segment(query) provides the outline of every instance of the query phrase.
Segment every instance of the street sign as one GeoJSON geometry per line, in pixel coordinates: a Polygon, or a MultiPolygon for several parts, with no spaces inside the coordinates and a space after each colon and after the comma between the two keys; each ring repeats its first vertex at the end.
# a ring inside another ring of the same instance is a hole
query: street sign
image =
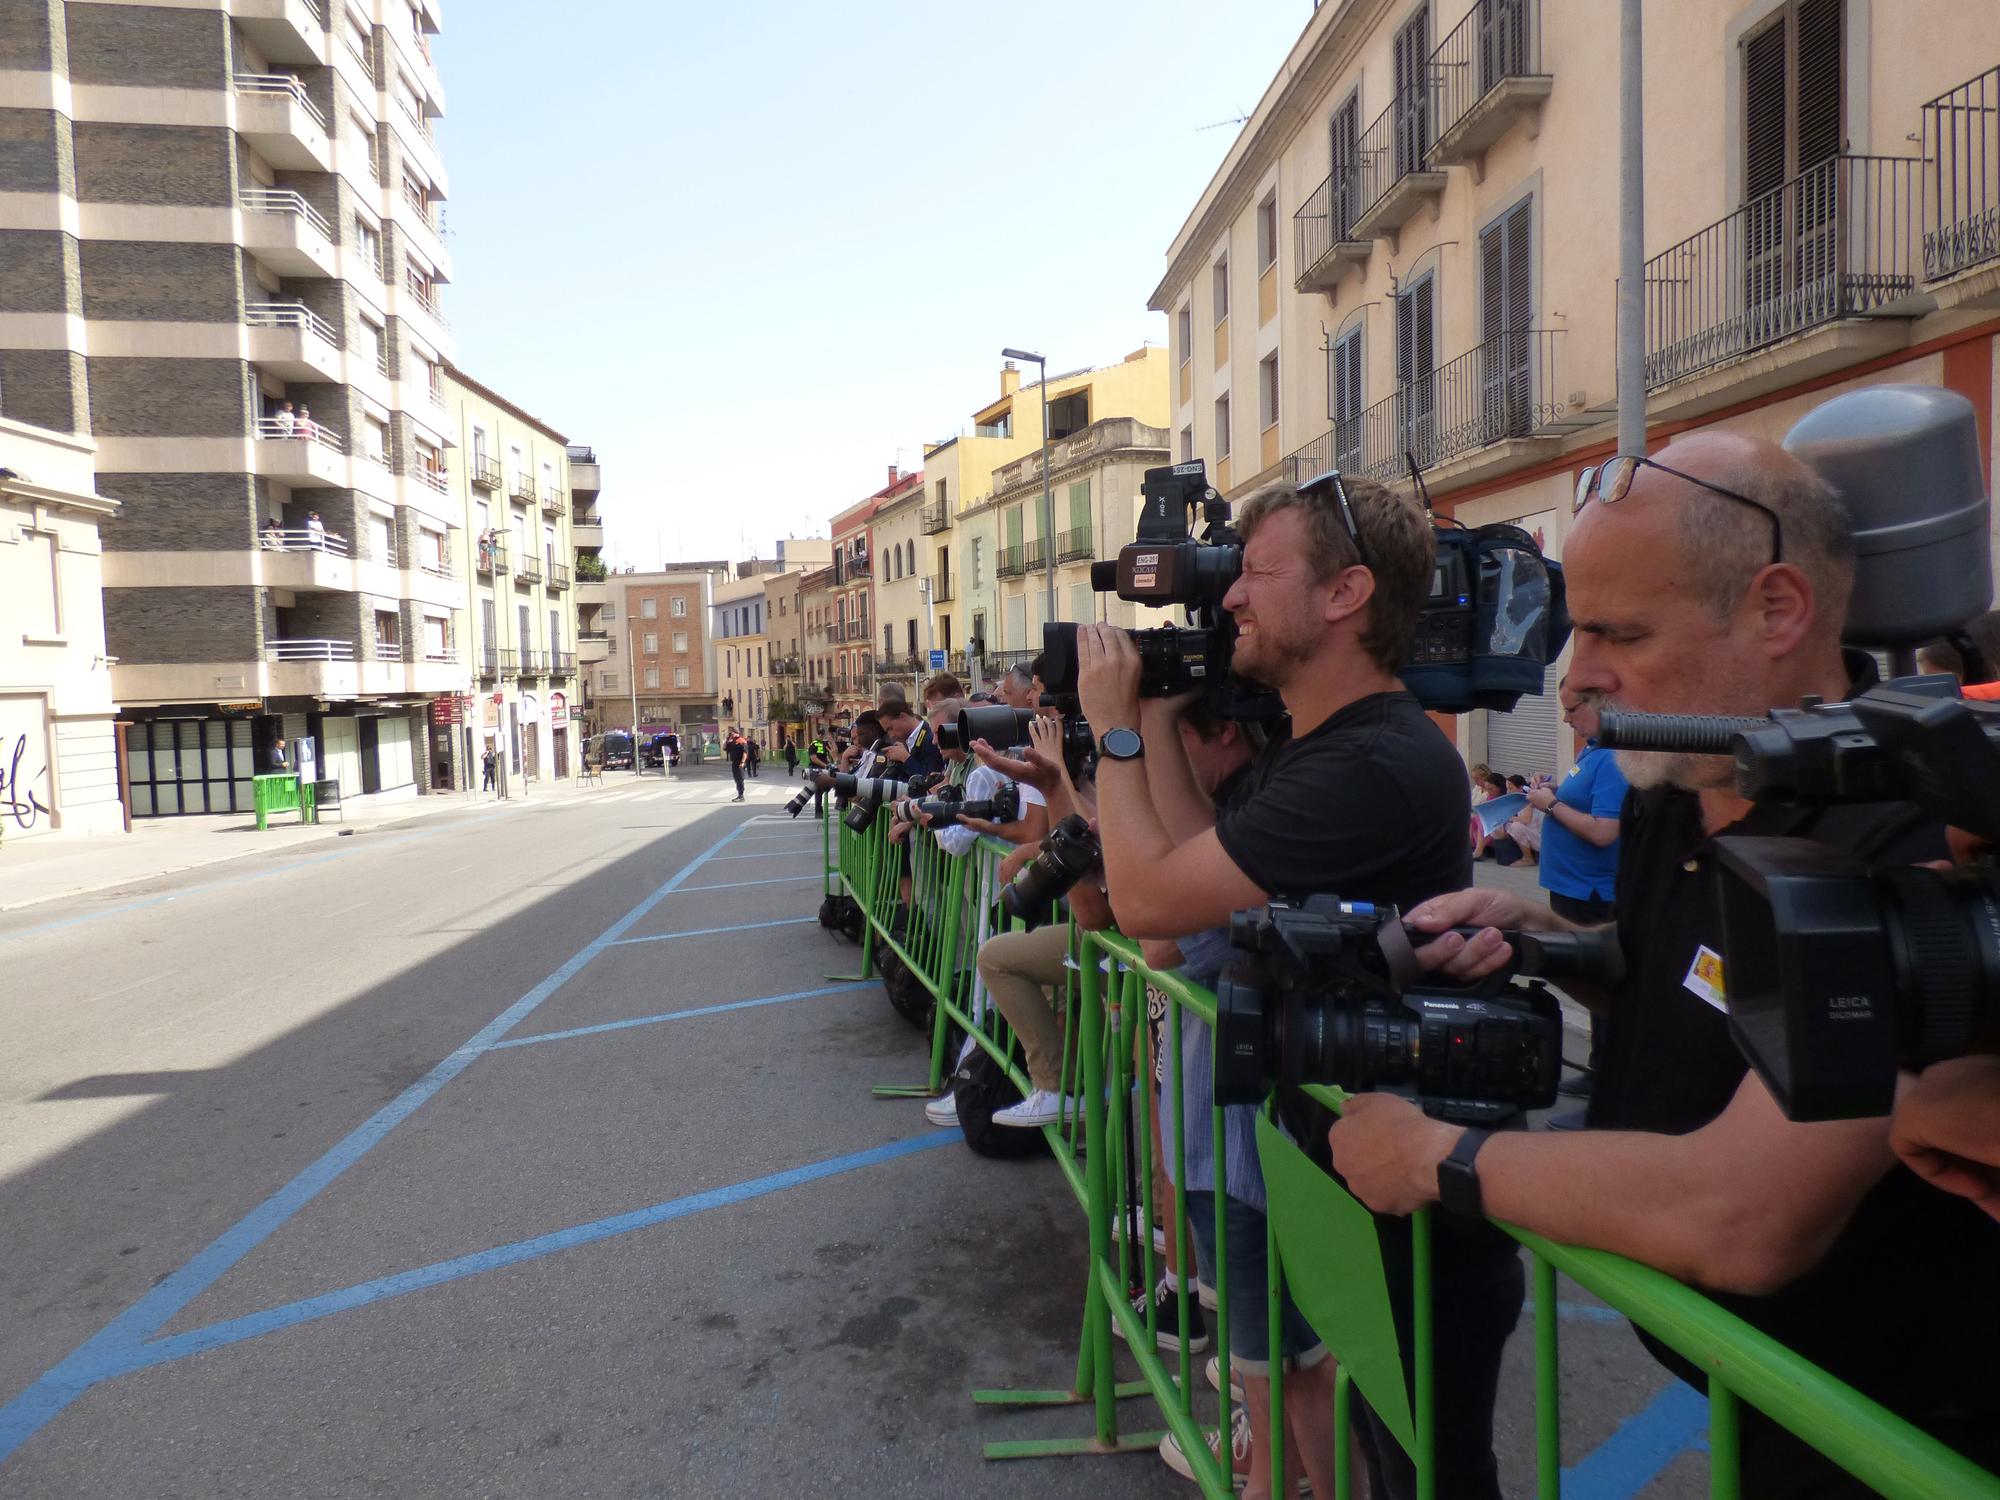
{"type": "Polygon", "coordinates": [[[934,672],[944,671],[946,664],[946,652],[941,649],[932,649],[929,653],[929,667],[934,672]]]}

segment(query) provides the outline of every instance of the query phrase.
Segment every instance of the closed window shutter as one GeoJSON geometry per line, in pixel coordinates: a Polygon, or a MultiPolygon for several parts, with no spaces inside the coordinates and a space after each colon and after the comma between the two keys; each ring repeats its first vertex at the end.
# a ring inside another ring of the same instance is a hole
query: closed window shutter
{"type": "Polygon", "coordinates": [[[1750,200],[1779,186],[1786,177],[1786,108],[1787,84],[1786,29],[1782,22],[1772,25],[1745,44],[1745,194],[1750,200]]]}
{"type": "Polygon", "coordinates": [[[1333,239],[1341,242],[1350,238],[1350,230],[1357,206],[1355,199],[1356,146],[1358,135],[1358,97],[1350,97],[1333,116],[1331,136],[1333,239]]]}
{"type": "Polygon", "coordinates": [[[1506,226],[1504,220],[1492,225],[1482,232],[1480,239],[1482,342],[1491,341],[1508,326],[1506,262],[1506,226]]]}
{"type": "Polygon", "coordinates": [[[1359,418],[1363,403],[1362,372],[1362,331],[1358,326],[1336,343],[1334,352],[1335,374],[1335,466],[1344,472],[1353,472],[1360,467],[1361,442],[1359,418]]]}
{"type": "Polygon", "coordinates": [[[1396,34],[1393,51],[1396,98],[1396,172],[1398,176],[1420,169],[1428,150],[1428,93],[1426,78],[1429,49],[1428,10],[1421,10],[1396,34]]]}
{"type": "Polygon", "coordinates": [[[1841,0],[1800,0],[1796,21],[1797,47],[1796,173],[1804,173],[1842,150],[1842,73],[1841,0]]]}

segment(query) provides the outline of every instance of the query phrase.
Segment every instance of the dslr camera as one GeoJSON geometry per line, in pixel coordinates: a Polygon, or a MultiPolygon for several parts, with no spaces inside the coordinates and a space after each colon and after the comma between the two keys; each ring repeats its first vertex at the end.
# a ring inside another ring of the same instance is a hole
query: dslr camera
{"type": "MultiPolygon", "coordinates": [[[[1217,985],[1215,1102],[1260,1102],[1272,1085],[1327,1084],[1352,1092],[1383,1090],[1411,1095],[1434,1118],[1491,1126],[1523,1110],[1551,1106],[1560,1080],[1563,1025],[1558,999],[1545,983],[1497,973],[1471,986],[1454,986],[1418,971],[1413,946],[1430,938],[1404,929],[1396,909],[1323,895],[1234,913],[1230,941],[1244,956],[1228,965],[1217,985]]],[[[1560,933],[1508,933],[1516,949],[1515,974],[1560,975],[1613,983],[1623,967],[1610,932],[1560,933]]]]}
{"type": "MultiPolygon", "coordinates": [[[[976,740],[984,740],[993,747],[1003,750],[1027,744],[1030,738],[1029,728],[1036,716],[1031,710],[1013,708],[1003,705],[982,705],[961,709],[955,728],[955,738],[961,746],[968,747],[976,740]]],[[[1089,724],[1077,714],[1069,713],[1062,720],[1062,754],[1066,766],[1073,778],[1082,778],[1095,758],[1095,739],[1089,724]]]]}
{"type": "MultiPolygon", "coordinates": [[[[1916,867],[1869,870],[1860,859],[1804,838],[1735,836],[1719,839],[1716,875],[1731,1034],[1790,1119],[1806,1121],[1883,1116],[1893,1109],[1897,1069],[1922,1067],[2000,1042],[2000,870],[1991,862],[1945,871],[1916,867]]],[[[1963,699],[1950,676],[1898,678],[1842,704],[1815,701],[1759,719],[1607,712],[1601,719],[1600,743],[1613,748],[1734,756],[1737,789],[1755,802],[1793,806],[1911,802],[1930,816],[1989,841],[2000,839],[2000,705],[1963,699]]]]}
{"type": "Polygon", "coordinates": [[[1071,813],[1056,823],[1044,837],[1040,852],[999,894],[1005,913],[1032,930],[1053,917],[1056,904],[1078,881],[1101,867],[1102,853],[1101,844],[1083,817],[1071,813]]]}

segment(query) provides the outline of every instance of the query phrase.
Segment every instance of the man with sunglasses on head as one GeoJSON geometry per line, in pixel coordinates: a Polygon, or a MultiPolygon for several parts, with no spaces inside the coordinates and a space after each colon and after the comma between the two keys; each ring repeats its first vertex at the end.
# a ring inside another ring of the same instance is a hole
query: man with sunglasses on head
{"type": "MultiPolygon", "coordinates": [[[[1609,996],[1578,995],[1605,1016],[1599,1070],[1582,1132],[1492,1135],[1431,1120],[1390,1095],[1358,1095],[1329,1135],[1336,1167],[1370,1207],[1400,1214],[1439,1201],[1455,1216],[1485,1214],[1562,1242],[1615,1251],[1693,1283],[1784,1344],[1992,1468],[2000,1433],[2000,1225],[1895,1163],[1888,1119],[1791,1123],[1734,1046],[1713,866],[1717,836],[1782,834],[1815,838],[1879,867],[1945,857],[1943,829],[1906,804],[1792,809],[1752,804],[1737,792],[1729,757],[1619,753],[1635,791],[1623,808],[1615,916],[1628,976],[1609,996]]],[[[1873,682],[1872,661],[1842,652],[1841,630],[1854,577],[1853,537],[1841,501],[1802,463],[1775,445],[1731,433],[1705,433],[1673,443],[1658,460],[1623,458],[1582,475],[1564,563],[1575,632],[1569,688],[1609,709],[1756,716],[1814,694],[1841,700],[1873,682]]],[[[1572,927],[1549,909],[1498,890],[1472,890],[1426,903],[1406,918],[1441,937],[1417,950],[1419,961],[1466,981],[1498,971],[1510,954],[1499,929],[1572,927]]],[[[1747,1406],[1741,1420],[1742,1493],[1774,1500],[1873,1493],[1747,1406]]],[[[1642,1333],[1655,1355],[1697,1386],[1702,1373],[1642,1333]]]]}
{"type": "MultiPolygon", "coordinates": [[[[1187,976],[1212,987],[1227,958],[1230,914],[1282,897],[1324,894],[1407,907],[1470,883],[1469,796],[1462,760],[1398,679],[1436,565],[1432,527],[1420,505],[1375,484],[1327,475],[1300,488],[1277,486],[1241,507],[1242,571],[1223,601],[1236,626],[1235,670],[1279,693],[1292,727],[1255,758],[1228,804],[1218,809],[1201,791],[1168,701],[1139,697],[1140,659],[1127,632],[1101,624],[1078,629],[1080,707],[1099,738],[1098,811],[1107,889],[1120,930],[1137,939],[1177,939],[1187,976]]],[[[1288,1303],[1281,1349],[1266,1347],[1263,1189],[1254,1146],[1254,1109],[1225,1111],[1225,1197],[1214,1193],[1210,1116],[1200,1102],[1211,1096],[1208,1028],[1185,1027],[1188,1180],[1183,1183],[1203,1260],[1218,1237],[1226,1252],[1233,1330],[1251,1413],[1251,1494],[1276,1490],[1266,1457],[1270,1358],[1298,1361],[1284,1381],[1285,1409],[1316,1494],[1333,1494],[1332,1368],[1311,1329],[1288,1303]]],[[[1453,1310],[1438,1369],[1440,1494],[1499,1500],[1491,1442],[1492,1401],[1502,1348],[1523,1300],[1519,1253],[1492,1226],[1477,1225],[1438,1248],[1438,1280],[1453,1310]]],[[[1415,1492],[1407,1466],[1373,1491],[1380,1500],[1415,1492]]],[[[1385,1258],[1408,1284],[1407,1224],[1385,1258]]]]}

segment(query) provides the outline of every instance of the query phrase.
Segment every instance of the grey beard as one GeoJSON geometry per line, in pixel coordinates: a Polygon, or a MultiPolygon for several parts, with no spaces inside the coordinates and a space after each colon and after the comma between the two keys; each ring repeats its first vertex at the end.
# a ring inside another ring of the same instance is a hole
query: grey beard
{"type": "Polygon", "coordinates": [[[1630,785],[1636,788],[1672,787],[1696,792],[1732,784],[1734,764],[1729,757],[1698,755],[1675,752],[1621,750],[1616,752],[1618,765],[1630,785]]]}

